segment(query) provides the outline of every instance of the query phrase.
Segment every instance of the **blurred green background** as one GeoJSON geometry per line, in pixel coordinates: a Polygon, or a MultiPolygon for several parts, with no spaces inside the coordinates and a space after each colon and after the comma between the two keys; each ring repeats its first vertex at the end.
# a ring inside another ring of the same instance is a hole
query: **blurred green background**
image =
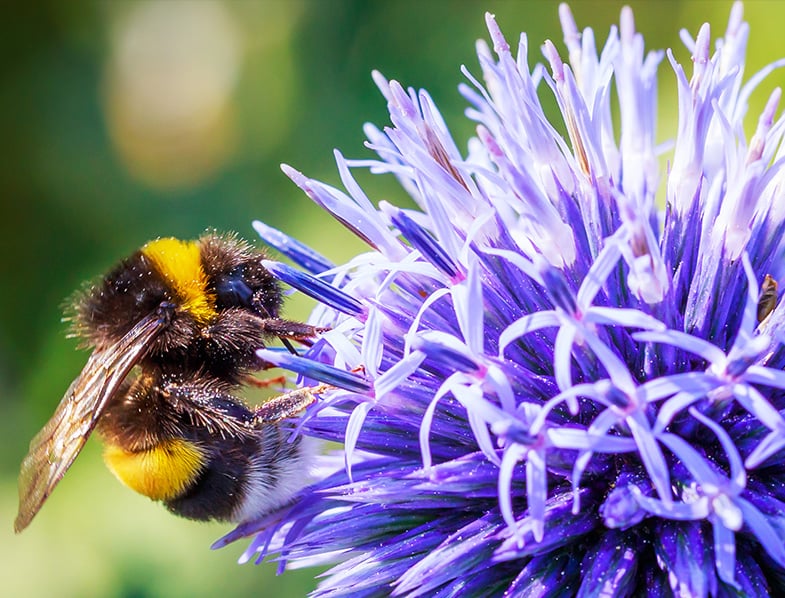
{"type": "MultiPolygon", "coordinates": [[[[337,1],[135,2],[64,2],[52,0],[6,7],[0,28],[0,198],[0,270],[0,430],[4,447],[0,460],[0,594],[11,596],[301,596],[314,586],[314,570],[293,571],[275,578],[273,566],[237,566],[242,544],[212,553],[208,545],[230,528],[183,521],[118,484],[101,464],[100,447],[93,440],[28,531],[16,538],[11,531],[16,509],[16,474],[29,440],[43,424],[86,358],[64,334],[60,305],[72,292],[149,239],[163,234],[194,238],[208,227],[237,231],[252,240],[251,220],[257,218],[304,240],[337,262],[361,248],[282,175],[278,165],[284,161],[316,178],[337,184],[331,149],[338,147],[349,157],[364,157],[362,123],[387,124],[385,104],[371,82],[370,70],[431,91],[462,148],[473,127],[462,116],[464,103],[456,91],[462,63],[478,74],[473,41],[486,36],[483,13],[492,10],[513,45],[522,29],[530,34],[530,62],[539,58],[538,46],[548,37],[563,51],[556,2],[337,1]]],[[[709,21],[716,36],[724,30],[730,2],[651,2],[631,2],[649,49],[671,47],[690,74],[689,57],[677,37],[681,26],[694,33],[702,22],[709,21]]],[[[752,26],[748,75],[785,52],[781,26],[785,10],[776,2],[747,2],[746,15],[752,26]]],[[[572,2],[579,27],[592,26],[601,44],[611,23],[617,23],[621,2],[572,2]]],[[[666,63],[660,70],[662,142],[674,133],[673,73],[666,63]]],[[[358,175],[373,200],[405,201],[391,180],[358,175]]],[[[783,83],[779,72],[754,96],[753,116],[775,83],[783,83]]],[[[286,315],[304,319],[311,305],[294,297],[286,315]]]]}

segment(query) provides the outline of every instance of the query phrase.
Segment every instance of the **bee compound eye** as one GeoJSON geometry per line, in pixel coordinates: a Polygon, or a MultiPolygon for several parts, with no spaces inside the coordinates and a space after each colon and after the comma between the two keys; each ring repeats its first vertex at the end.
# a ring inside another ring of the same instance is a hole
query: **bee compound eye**
{"type": "Polygon", "coordinates": [[[245,280],[242,271],[235,270],[218,279],[215,286],[218,303],[224,307],[249,307],[253,299],[253,291],[245,280]]]}

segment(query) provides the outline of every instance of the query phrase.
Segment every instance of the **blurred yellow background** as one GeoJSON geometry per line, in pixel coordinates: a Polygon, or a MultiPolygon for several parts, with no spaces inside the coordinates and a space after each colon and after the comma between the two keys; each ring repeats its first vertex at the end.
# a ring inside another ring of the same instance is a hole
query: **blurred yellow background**
{"type": "MultiPolygon", "coordinates": [[[[483,13],[491,10],[514,47],[520,30],[529,33],[531,62],[540,58],[538,47],[548,37],[563,51],[556,2],[404,0],[394,2],[275,0],[216,2],[63,2],[52,0],[8,7],[0,25],[0,198],[0,273],[0,430],[4,448],[0,457],[0,593],[9,596],[302,596],[315,585],[313,569],[274,576],[274,566],[236,565],[244,544],[212,552],[208,546],[230,528],[181,520],[118,484],[101,464],[99,445],[92,441],[27,532],[15,537],[11,531],[16,509],[16,474],[30,438],[42,426],[86,358],[64,334],[60,305],[77,289],[149,239],[160,235],[193,238],[209,227],[235,231],[254,241],[251,221],[258,218],[301,239],[338,263],[362,247],[315,206],[278,170],[283,161],[317,179],[338,183],[331,150],[336,146],[348,157],[369,157],[363,146],[362,123],[387,124],[385,103],[370,81],[371,68],[408,85],[427,88],[439,105],[461,148],[472,131],[457,90],[462,63],[478,74],[473,41],[486,36],[483,13]]],[[[703,21],[711,22],[713,36],[723,33],[731,2],[630,1],[649,49],[672,47],[690,75],[689,55],[678,40],[679,27],[694,33],[703,21]]],[[[752,29],[747,75],[785,54],[782,32],[785,10],[781,3],[754,1],[744,7],[752,29]]],[[[592,26],[601,45],[623,3],[578,1],[571,4],[580,27],[592,26]]],[[[660,69],[662,142],[674,134],[675,102],[672,70],[664,63],[660,69]]],[[[373,200],[406,201],[391,179],[358,175],[373,200]]],[[[784,80],[779,72],[754,96],[749,131],[772,86],[784,80]]],[[[311,305],[294,297],[286,316],[304,319],[311,305]]]]}

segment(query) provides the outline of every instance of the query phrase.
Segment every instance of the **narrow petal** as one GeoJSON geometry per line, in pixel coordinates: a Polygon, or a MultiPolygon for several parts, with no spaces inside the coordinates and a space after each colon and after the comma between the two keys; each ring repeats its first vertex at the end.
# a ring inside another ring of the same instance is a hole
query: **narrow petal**
{"type": "Polygon", "coordinates": [[[360,302],[327,282],[297,270],[279,262],[274,262],[270,260],[263,260],[262,265],[276,277],[306,294],[338,310],[351,315],[360,316],[365,316],[365,309],[360,302]]]}
{"type": "Polygon", "coordinates": [[[260,221],[256,220],[252,223],[255,230],[264,241],[289,258],[310,273],[318,275],[335,267],[329,260],[306,245],[278,230],[260,221]]]}

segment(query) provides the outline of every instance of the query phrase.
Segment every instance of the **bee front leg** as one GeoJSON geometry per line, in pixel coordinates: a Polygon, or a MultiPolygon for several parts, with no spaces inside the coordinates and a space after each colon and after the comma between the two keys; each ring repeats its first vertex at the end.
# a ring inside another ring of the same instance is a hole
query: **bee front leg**
{"type": "Polygon", "coordinates": [[[262,320],[262,327],[263,331],[266,335],[275,336],[284,339],[291,339],[306,344],[310,344],[310,340],[318,334],[327,330],[328,328],[312,326],[304,323],[276,318],[266,318],[262,320]]]}

